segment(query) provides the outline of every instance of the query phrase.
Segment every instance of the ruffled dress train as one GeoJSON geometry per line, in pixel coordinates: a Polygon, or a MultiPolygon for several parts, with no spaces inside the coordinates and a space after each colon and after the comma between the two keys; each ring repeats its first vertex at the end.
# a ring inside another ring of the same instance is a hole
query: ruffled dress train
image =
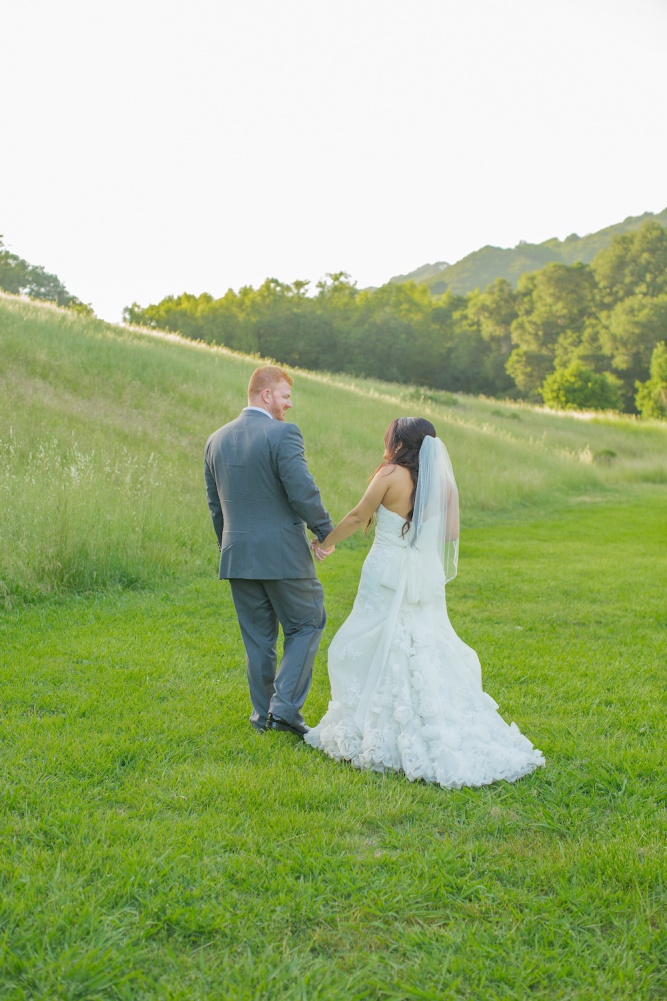
{"type": "Polygon", "coordinates": [[[513,723],[507,724],[499,714],[497,703],[483,691],[480,662],[475,652],[456,635],[447,615],[443,570],[436,556],[410,545],[410,530],[403,535],[404,518],[380,505],[374,543],[366,559],[352,612],[332,641],[328,656],[331,698],[326,714],[305,736],[305,742],[333,757],[362,769],[403,772],[409,780],[422,780],[448,788],[485,785],[500,780],[515,781],[545,763],[543,756],[513,723]]]}

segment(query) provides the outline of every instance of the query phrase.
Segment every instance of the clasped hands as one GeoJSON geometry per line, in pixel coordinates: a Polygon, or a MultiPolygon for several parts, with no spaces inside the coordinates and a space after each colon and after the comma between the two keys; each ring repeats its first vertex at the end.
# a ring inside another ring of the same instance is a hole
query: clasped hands
{"type": "Polygon", "coordinates": [[[336,546],[332,546],[328,549],[324,549],[317,538],[312,539],[310,544],[314,557],[318,563],[321,562],[333,553],[336,546]]]}

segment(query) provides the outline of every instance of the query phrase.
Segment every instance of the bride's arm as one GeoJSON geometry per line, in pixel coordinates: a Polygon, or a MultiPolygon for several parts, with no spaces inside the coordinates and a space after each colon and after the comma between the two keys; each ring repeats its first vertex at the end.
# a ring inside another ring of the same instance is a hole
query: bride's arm
{"type": "Polygon", "coordinates": [[[374,476],[360,501],[338,524],[335,528],[317,547],[323,550],[328,550],[341,541],[347,538],[360,528],[366,524],[382,502],[387,492],[389,484],[388,479],[395,470],[396,466],[390,465],[381,468],[374,476]]]}

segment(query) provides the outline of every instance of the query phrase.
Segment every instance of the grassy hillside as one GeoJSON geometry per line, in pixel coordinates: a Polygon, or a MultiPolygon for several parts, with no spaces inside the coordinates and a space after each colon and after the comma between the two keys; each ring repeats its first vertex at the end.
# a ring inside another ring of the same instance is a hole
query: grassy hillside
{"type": "MultiPolygon", "coordinates": [[[[254,360],[217,349],[120,328],[49,307],[0,297],[3,363],[0,410],[0,488],[3,498],[2,529],[14,544],[0,556],[0,587],[9,602],[55,591],[144,584],[155,574],[198,573],[208,570],[213,538],[202,488],[202,449],[209,432],[239,413],[254,360]]],[[[393,418],[409,412],[430,416],[450,450],[461,493],[465,528],[532,513],[556,512],[585,498],[615,496],[634,483],[666,482],[665,428],[619,418],[579,419],[506,404],[336,376],[302,373],[296,375],[294,416],[304,431],[309,461],[333,516],[338,519],[356,502],[381,456],[384,431],[393,418]]]]}
{"type": "MultiPolygon", "coordinates": [[[[401,413],[428,413],[450,449],[462,496],[464,524],[459,577],[448,586],[448,605],[455,628],[480,654],[486,688],[546,756],[547,767],[516,784],[450,792],[390,775],[352,772],[285,735],[251,731],[242,648],[227,585],[216,580],[217,551],[202,490],[202,452],[207,433],[238,412],[255,359],[108,325],[51,308],[0,296],[0,587],[0,702],[3,714],[0,826],[5,847],[0,864],[0,997],[29,1001],[165,1001],[284,1001],[524,1001],[657,1001],[667,995],[664,763],[664,550],[667,520],[666,427],[612,417],[588,419],[380,383],[295,373],[294,416],[304,430],[309,461],[335,518],[354,503],[380,456],[386,424],[401,413]]],[[[327,705],[326,647],[351,607],[367,540],[359,535],[320,567],[329,618],[305,715],[314,722],[327,705]]]]}
{"type": "Polygon", "coordinates": [[[452,265],[424,265],[412,272],[392,278],[392,282],[416,281],[425,283],[435,295],[448,289],[457,294],[469,293],[476,288],[483,289],[497,278],[502,276],[515,287],[521,274],[540,269],[550,262],[573,264],[577,262],[590,263],[599,251],[610,245],[613,236],[639,228],[645,222],[651,219],[667,227],[667,208],[658,214],[648,212],[636,217],[628,217],[623,221],[582,237],[574,233],[562,241],[556,238],[549,239],[540,244],[520,243],[515,248],[502,248],[486,246],[468,255],[452,265]]]}

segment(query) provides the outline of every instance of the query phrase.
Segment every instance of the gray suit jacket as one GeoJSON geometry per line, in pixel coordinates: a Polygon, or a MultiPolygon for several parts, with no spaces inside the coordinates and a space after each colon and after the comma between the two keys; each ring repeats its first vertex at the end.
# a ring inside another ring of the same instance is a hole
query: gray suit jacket
{"type": "Polygon", "coordinates": [[[244,410],[239,417],[213,433],[207,441],[205,453],[205,475],[208,503],[221,552],[219,578],[284,579],[315,577],[316,573],[305,530],[306,524],[321,542],[334,527],[305,461],[303,438],[296,424],[271,419],[258,411],[244,410]]]}

